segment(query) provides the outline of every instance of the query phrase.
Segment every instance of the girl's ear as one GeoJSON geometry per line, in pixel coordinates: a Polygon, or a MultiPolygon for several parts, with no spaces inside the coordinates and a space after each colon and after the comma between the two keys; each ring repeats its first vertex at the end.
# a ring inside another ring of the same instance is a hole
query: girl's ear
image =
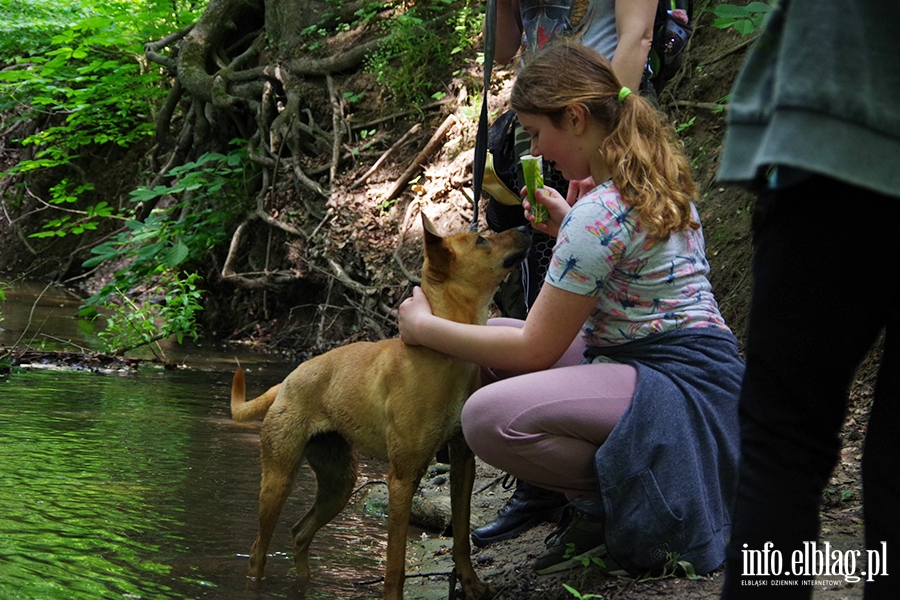
{"type": "Polygon", "coordinates": [[[588,116],[584,107],[580,105],[575,104],[566,106],[565,115],[566,123],[570,125],[574,133],[580,135],[586,129],[588,116]]]}

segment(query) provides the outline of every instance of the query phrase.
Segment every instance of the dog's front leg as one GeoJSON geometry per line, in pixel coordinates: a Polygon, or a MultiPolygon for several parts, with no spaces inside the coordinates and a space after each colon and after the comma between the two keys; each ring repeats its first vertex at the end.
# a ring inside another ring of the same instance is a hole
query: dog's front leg
{"type": "Polygon", "coordinates": [[[385,600],[403,600],[403,587],[405,578],[407,537],[413,496],[424,470],[415,473],[399,471],[391,464],[387,478],[389,492],[388,503],[388,533],[387,556],[385,573],[384,596],[385,600]]]}
{"type": "Polygon", "coordinates": [[[497,591],[490,585],[479,580],[471,563],[470,530],[471,497],[475,478],[475,464],[474,455],[461,435],[449,440],[451,463],[450,475],[453,542],[452,555],[457,573],[467,600],[479,600],[493,598],[497,591]]]}

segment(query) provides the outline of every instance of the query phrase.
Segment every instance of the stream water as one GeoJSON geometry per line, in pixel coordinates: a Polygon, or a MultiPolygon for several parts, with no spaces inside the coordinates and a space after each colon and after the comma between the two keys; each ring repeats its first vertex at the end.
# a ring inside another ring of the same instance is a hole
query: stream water
{"type": "MultiPolygon", "coordinates": [[[[381,576],[386,532],[382,518],[366,515],[359,507],[347,509],[318,534],[312,546],[314,581],[305,592],[295,587],[289,529],[308,506],[315,491],[314,476],[303,466],[275,534],[262,589],[249,589],[246,577],[247,555],[256,533],[256,513],[259,484],[258,424],[237,424],[230,420],[228,402],[235,355],[247,369],[249,394],[261,392],[287,374],[293,366],[264,356],[211,345],[166,349],[185,368],[169,370],[148,366],[124,373],[99,373],[42,369],[16,370],[0,380],[0,600],[163,598],[269,599],[284,598],[370,598],[380,594],[380,584],[364,584],[381,576]]],[[[33,302],[43,287],[17,286],[0,306],[0,346],[23,340],[31,345],[91,347],[95,342],[90,324],[73,318],[78,302],[54,291],[45,292],[38,306],[33,302]]],[[[382,466],[368,464],[363,476],[382,479],[382,466]]]]}

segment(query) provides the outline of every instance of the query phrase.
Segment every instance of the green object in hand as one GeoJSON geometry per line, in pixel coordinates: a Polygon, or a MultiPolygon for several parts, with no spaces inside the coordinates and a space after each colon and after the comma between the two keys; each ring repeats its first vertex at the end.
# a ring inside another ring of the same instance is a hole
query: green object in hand
{"type": "Polygon", "coordinates": [[[542,160],[542,156],[523,155],[520,159],[522,163],[527,193],[527,197],[531,207],[531,212],[535,218],[534,223],[543,223],[549,220],[549,214],[547,208],[536,200],[535,193],[537,189],[543,187],[542,160]]]}

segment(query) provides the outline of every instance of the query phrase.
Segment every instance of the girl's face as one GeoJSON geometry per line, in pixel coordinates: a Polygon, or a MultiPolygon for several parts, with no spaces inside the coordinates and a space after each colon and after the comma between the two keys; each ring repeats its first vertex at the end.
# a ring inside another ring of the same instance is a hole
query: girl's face
{"type": "Polygon", "coordinates": [[[554,163],[554,167],[561,172],[567,180],[581,180],[591,175],[591,163],[597,154],[597,144],[584,134],[584,121],[579,122],[577,116],[573,117],[568,108],[560,124],[556,125],[545,115],[525,113],[517,113],[520,124],[531,137],[531,155],[543,156],[544,160],[554,163]]]}

